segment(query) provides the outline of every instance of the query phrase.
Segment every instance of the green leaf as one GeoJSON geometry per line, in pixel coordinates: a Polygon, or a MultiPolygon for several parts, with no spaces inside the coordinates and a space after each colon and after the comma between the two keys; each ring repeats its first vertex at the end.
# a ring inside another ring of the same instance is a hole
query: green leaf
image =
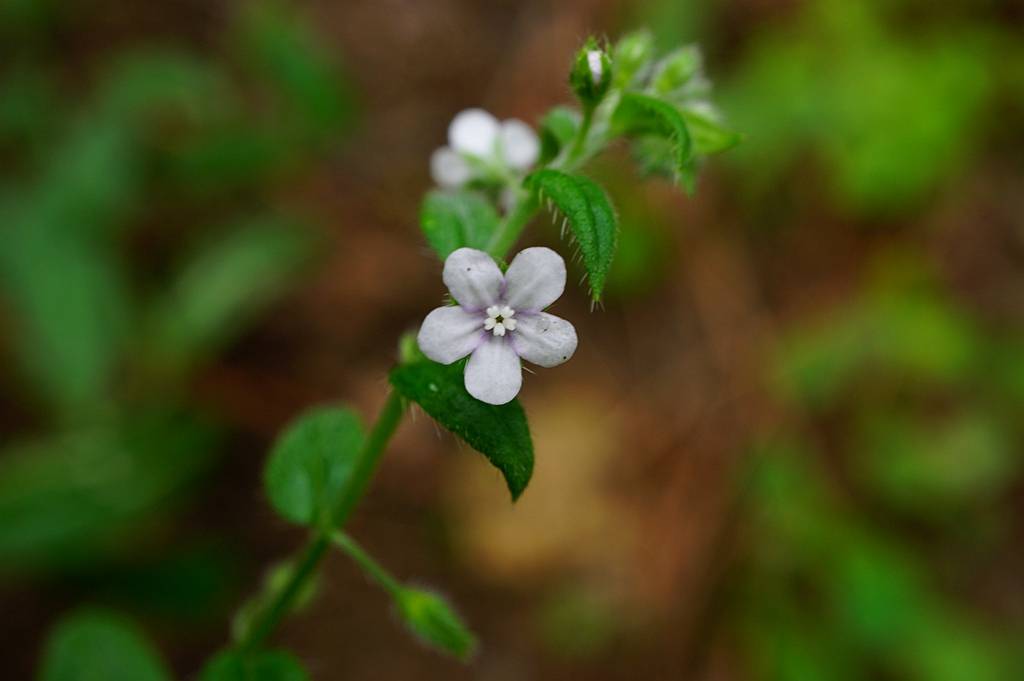
{"type": "Polygon", "coordinates": [[[642,77],[647,68],[654,53],[654,36],[647,30],[641,30],[629,34],[620,39],[613,50],[614,78],[614,85],[619,88],[624,88],[632,83],[634,79],[642,77]]]}
{"type": "Polygon", "coordinates": [[[156,410],[152,412],[130,411],[121,422],[72,431],[44,439],[8,446],[0,454],[0,564],[21,570],[37,570],[42,567],[81,568],[126,545],[125,535],[157,508],[176,501],[208,464],[217,438],[207,426],[186,415],[156,410]]]}
{"type": "Polygon", "coordinates": [[[682,110],[682,115],[692,136],[694,148],[697,154],[706,155],[720,153],[734,147],[742,141],[743,135],[728,129],[712,118],[700,112],[684,106],[682,110]]]}
{"type": "Polygon", "coordinates": [[[580,114],[576,111],[567,107],[555,107],[546,114],[540,124],[540,135],[541,149],[539,162],[542,166],[554,159],[575,137],[581,122],[580,114]]]}
{"type": "Polygon", "coordinates": [[[364,427],[358,415],[345,408],[328,407],[315,409],[301,416],[288,427],[275,444],[265,469],[264,480],[266,492],[276,510],[287,519],[298,524],[332,527],[334,521],[332,515],[344,490],[351,481],[354,466],[365,437],[364,427]]]}
{"type": "Polygon", "coordinates": [[[167,151],[167,171],[172,181],[199,196],[207,196],[221,192],[245,188],[275,180],[294,168],[301,157],[301,148],[284,139],[276,131],[245,121],[236,120],[204,129],[167,151]]]}
{"type": "Polygon", "coordinates": [[[612,126],[617,134],[640,135],[652,135],[669,140],[672,144],[675,158],[674,171],[679,182],[684,182],[693,175],[693,144],[688,126],[681,112],[672,104],[656,97],[632,92],[622,93],[620,101],[612,117],[612,126]]]}
{"type": "Polygon", "coordinates": [[[431,246],[443,261],[453,251],[462,247],[485,249],[499,222],[499,217],[490,202],[480,193],[468,190],[458,191],[431,191],[425,197],[420,210],[420,220],[421,228],[431,246]]]}
{"type": "Polygon", "coordinates": [[[156,352],[172,366],[179,367],[202,358],[233,337],[261,306],[280,293],[290,279],[311,254],[311,238],[307,232],[268,216],[241,222],[209,243],[201,245],[188,259],[167,294],[156,303],[153,318],[153,342],[156,352]]]}
{"type": "Polygon", "coordinates": [[[693,45],[679,48],[667,55],[657,63],[651,85],[654,91],[660,95],[664,95],[683,87],[695,76],[699,73],[702,67],[702,58],[699,49],[693,45]]]}
{"type": "Polygon", "coordinates": [[[465,660],[472,655],[476,647],[476,639],[447,602],[440,596],[428,591],[416,589],[403,589],[396,597],[399,611],[405,622],[415,635],[430,646],[465,660]]]}
{"type": "Polygon", "coordinates": [[[14,345],[19,353],[20,367],[46,400],[71,414],[80,414],[102,404],[110,388],[122,352],[131,314],[126,282],[110,254],[88,242],[49,228],[39,221],[27,219],[9,226],[6,246],[0,250],[0,280],[14,312],[14,345]]]}
{"type": "Polygon", "coordinates": [[[946,512],[957,521],[962,520],[958,511],[967,503],[996,498],[1012,482],[1017,463],[1009,430],[986,412],[945,415],[935,422],[919,421],[900,417],[890,411],[870,415],[862,426],[858,448],[858,471],[873,488],[887,500],[901,508],[918,512],[925,517],[936,517],[946,512]]]}
{"type": "Polygon", "coordinates": [[[39,676],[40,681],[171,681],[171,677],[156,652],[139,631],[128,621],[116,615],[100,611],[82,611],[64,619],[57,626],[47,642],[39,676]]]}
{"type": "Polygon", "coordinates": [[[402,397],[418,404],[439,423],[485,456],[504,476],[513,500],[518,498],[530,480],[533,468],[533,446],[525,414],[517,399],[503,405],[491,405],[475,399],[465,390],[462,362],[447,366],[428,361],[421,361],[394,367],[389,380],[402,397]]]}
{"type": "Polygon", "coordinates": [[[241,18],[237,40],[245,60],[262,79],[272,84],[285,105],[289,116],[285,132],[296,132],[301,138],[314,142],[326,139],[349,122],[353,113],[352,97],[337,65],[329,54],[317,44],[314,33],[306,21],[286,3],[272,2],[247,3],[241,18]]]}
{"type": "Polygon", "coordinates": [[[217,69],[185,52],[145,50],[119,55],[107,68],[106,76],[97,98],[98,105],[106,114],[127,122],[140,122],[152,114],[171,112],[180,114],[190,120],[198,121],[220,112],[228,102],[228,86],[217,69]]]}
{"type": "Polygon", "coordinates": [[[557,208],[566,220],[581,254],[588,277],[593,299],[599,301],[615,252],[618,235],[617,218],[608,198],[602,189],[590,179],[580,175],[571,175],[554,169],[542,169],[528,176],[524,184],[537,194],[538,198],[557,208]]]}
{"type": "Polygon", "coordinates": [[[308,681],[309,677],[295,657],[283,651],[267,650],[244,653],[240,651],[227,650],[220,653],[207,663],[200,674],[199,681],[308,681]]]}

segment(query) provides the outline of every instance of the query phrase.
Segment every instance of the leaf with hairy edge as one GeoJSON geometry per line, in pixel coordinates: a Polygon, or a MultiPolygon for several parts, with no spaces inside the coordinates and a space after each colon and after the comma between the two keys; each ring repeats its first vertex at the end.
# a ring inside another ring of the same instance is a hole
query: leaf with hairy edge
{"type": "Polygon", "coordinates": [[[627,92],[623,94],[612,118],[612,127],[618,134],[639,135],[653,135],[671,140],[674,151],[675,171],[678,181],[687,184],[687,179],[693,175],[693,144],[688,126],[682,114],[673,104],[658,98],[638,93],[627,92]]]}
{"type": "Polygon", "coordinates": [[[390,382],[402,397],[418,404],[435,420],[485,456],[504,476],[513,500],[517,499],[526,487],[532,474],[534,458],[532,442],[525,414],[517,399],[503,405],[491,405],[475,399],[465,390],[463,376],[463,362],[445,366],[428,360],[395,366],[390,375],[390,382]]]}
{"type": "Polygon", "coordinates": [[[592,297],[595,301],[600,299],[609,270],[614,257],[618,235],[617,217],[608,198],[602,189],[590,179],[580,175],[571,175],[554,169],[543,169],[528,176],[524,184],[550,207],[556,207],[564,217],[578,247],[588,276],[592,297]]]}
{"type": "Polygon", "coordinates": [[[331,516],[343,492],[351,482],[353,469],[365,437],[363,425],[358,415],[345,408],[330,407],[315,409],[301,416],[286,429],[276,442],[265,470],[264,481],[267,494],[276,510],[288,520],[301,524],[332,527],[335,521],[331,516]]]}
{"type": "Polygon", "coordinates": [[[249,653],[230,650],[220,653],[207,663],[200,674],[199,681],[309,681],[309,677],[295,657],[283,651],[269,650],[256,651],[249,653]]]}
{"type": "Polygon", "coordinates": [[[81,611],[62,620],[52,633],[46,645],[39,675],[40,681],[169,681],[171,678],[158,654],[140,632],[126,619],[111,613],[100,611],[81,611]]]}
{"type": "Polygon", "coordinates": [[[427,194],[421,206],[420,215],[421,228],[431,246],[443,261],[453,251],[463,247],[485,249],[499,222],[499,218],[493,206],[484,196],[474,191],[432,191],[427,194]]]}

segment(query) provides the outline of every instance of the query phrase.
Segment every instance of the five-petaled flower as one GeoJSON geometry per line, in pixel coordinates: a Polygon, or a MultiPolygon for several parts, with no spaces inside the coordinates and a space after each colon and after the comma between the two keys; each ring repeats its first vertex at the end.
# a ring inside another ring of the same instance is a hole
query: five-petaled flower
{"type": "Polygon", "coordinates": [[[418,334],[418,344],[426,357],[443,364],[450,364],[469,355],[464,374],[465,387],[472,396],[487,403],[498,405],[511,401],[518,393],[522,384],[521,359],[543,367],[553,367],[566,361],[575,353],[578,335],[570,322],[542,311],[561,295],[565,288],[566,270],[564,259],[553,250],[541,246],[523,249],[513,260],[503,276],[496,262],[486,252],[468,248],[460,248],[449,255],[444,264],[443,280],[458,305],[437,308],[427,315],[418,334]]]}
{"type": "Polygon", "coordinates": [[[479,108],[463,110],[453,118],[448,130],[449,145],[435,150],[430,159],[431,174],[435,182],[442,187],[457,187],[482,176],[492,175],[521,174],[530,168],[538,159],[540,150],[539,140],[529,125],[518,119],[510,119],[500,122],[491,114],[479,108]]]}

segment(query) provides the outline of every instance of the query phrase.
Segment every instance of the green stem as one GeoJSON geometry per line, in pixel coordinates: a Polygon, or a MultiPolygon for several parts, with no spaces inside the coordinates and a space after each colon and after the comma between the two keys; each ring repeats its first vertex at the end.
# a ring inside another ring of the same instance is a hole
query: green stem
{"type": "Polygon", "coordinates": [[[327,538],[322,535],[317,535],[308,544],[298,560],[285,587],[279,591],[273,601],[257,615],[256,619],[243,638],[238,643],[238,647],[245,650],[251,650],[260,646],[273,632],[281,621],[292,609],[295,600],[301,592],[306,581],[311,577],[329,545],[327,538]]]}
{"type": "Polygon", "coordinates": [[[350,536],[339,530],[331,534],[331,542],[345,553],[374,581],[378,584],[393,597],[397,598],[403,589],[402,585],[382,566],[377,562],[350,536]]]}
{"type": "Polygon", "coordinates": [[[499,226],[492,236],[486,251],[496,258],[503,258],[515,243],[528,223],[534,216],[539,206],[532,194],[522,194],[515,206],[499,226]]]}
{"type": "MultiPolygon", "coordinates": [[[[516,242],[526,226],[535,215],[540,207],[535,197],[530,193],[521,195],[513,210],[509,213],[492,236],[486,249],[488,253],[497,258],[503,258],[516,242]]],[[[571,171],[584,160],[587,143],[594,117],[595,107],[586,107],[583,112],[583,117],[575,138],[562,163],[554,162],[551,167],[562,167],[567,171],[571,171]]]]}
{"type": "Polygon", "coordinates": [[[401,420],[403,409],[402,398],[393,390],[389,395],[374,424],[355,463],[350,484],[346,486],[345,492],[338,502],[331,516],[336,527],[343,525],[354,507],[363,496],[375,472],[382,453],[401,420]]]}
{"type": "MultiPolygon", "coordinates": [[[[281,621],[292,609],[305,584],[313,575],[331,542],[338,543],[337,538],[328,535],[332,528],[318,530],[298,559],[287,583],[261,611],[238,644],[239,648],[250,650],[260,646],[275,630],[281,621]]],[[[343,524],[368,487],[384,449],[398,426],[403,413],[403,405],[399,394],[392,392],[385,403],[357,458],[352,475],[352,481],[330,517],[334,519],[335,527],[343,524]]]]}
{"type": "Polygon", "coordinates": [[[573,167],[574,163],[578,161],[585,149],[588,136],[593,122],[595,106],[584,106],[582,122],[573,145],[570,150],[565,163],[566,167],[573,167]]]}

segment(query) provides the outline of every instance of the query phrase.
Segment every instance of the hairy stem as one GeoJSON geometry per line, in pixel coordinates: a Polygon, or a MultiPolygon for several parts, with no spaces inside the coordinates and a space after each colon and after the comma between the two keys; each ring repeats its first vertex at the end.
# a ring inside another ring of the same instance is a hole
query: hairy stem
{"type": "MultiPolygon", "coordinates": [[[[332,527],[318,530],[294,563],[294,568],[285,586],[277,592],[272,601],[260,611],[242,639],[237,644],[239,648],[250,650],[259,646],[272,634],[283,619],[293,608],[307,581],[312,577],[331,542],[339,545],[332,527]]],[[[365,492],[372,478],[383,452],[401,420],[403,409],[402,401],[398,393],[392,392],[382,408],[359,454],[353,470],[352,481],[330,517],[334,519],[335,526],[340,526],[348,517],[365,492]]]]}
{"type": "Polygon", "coordinates": [[[524,229],[537,212],[539,206],[535,198],[530,194],[523,193],[512,210],[504,219],[492,236],[487,248],[487,252],[496,258],[504,258],[518,239],[524,229]]]}

